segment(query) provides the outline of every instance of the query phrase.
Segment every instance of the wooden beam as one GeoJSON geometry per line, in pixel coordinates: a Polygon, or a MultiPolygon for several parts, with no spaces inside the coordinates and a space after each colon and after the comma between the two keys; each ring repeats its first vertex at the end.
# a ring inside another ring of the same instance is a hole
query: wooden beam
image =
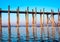
{"type": "MultiPolygon", "coordinates": [[[[0,12],[4,13],[8,13],[8,11],[7,10],[4,10],[0,11],[0,12]]],[[[27,13],[24,11],[19,11],[19,13],[23,14],[27,13]]],[[[17,11],[11,10],[10,13],[17,13],[17,11]]],[[[46,14],[50,15],[51,13],[52,12],[44,12],[44,14],[46,14]]],[[[43,14],[43,12],[36,12],[37,14],[43,14]]],[[[55,12],[52,14],[57,15],[58,13],[58,12],[55,12]]],[[[29,11],[28,13],[31,14],[33,13],[29,11]]],[[[34,12],[34,13],[35,13],[35,12],[34,12]]]]}

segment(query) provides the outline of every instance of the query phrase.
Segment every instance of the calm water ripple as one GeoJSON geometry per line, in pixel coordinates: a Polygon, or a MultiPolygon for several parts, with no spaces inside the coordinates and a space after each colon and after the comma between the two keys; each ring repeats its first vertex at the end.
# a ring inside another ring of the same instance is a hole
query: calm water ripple
{"type": "Polygon", "coordinates": [[[19,27],[18,31],[19,30],[17,33],[17,28],[15,27],[11,27],[11,33],[12,34],[8,33],[8,27],[2,27],[2,38],[0,37],[1,38],[0,42],[60,42],[60,27],[54,27],[52,30],[52,27],[46,28],[48,27],[44,27],[43,29],[40,27],[39,27],[34,28],[34,31],[32,27],[28,27],[28,29],[25,28],[27,27],[19,27]],[[10,35],[9,36],[9,34],[10,34],[10,35]]]}

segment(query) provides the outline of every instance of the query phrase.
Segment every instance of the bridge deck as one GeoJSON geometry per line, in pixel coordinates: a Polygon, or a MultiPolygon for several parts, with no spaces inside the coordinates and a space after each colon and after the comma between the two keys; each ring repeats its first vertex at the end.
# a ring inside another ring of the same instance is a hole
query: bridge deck
{"type": "MultiPolygon", "coordinates": [[[[42,13],[47,14],[49,14],[47,15],[52,14],[57,15],[58,13],[59,12],[52,12],[54,13],[50,12],[36,12],[36,14],[44,14],[42,13]]],[[[8,13],[8,10],[1,10],[0,12],[3,13],[8,13]]],[[[28,13],[25,11],[20,11],[18,12],[22,14],[23,12],[23,14],[28,13]]],[[[17,13],[17,11],[11,11],[10,9],[10,13],[17,13]]],[[[35,12],[28,12],[29,15],[30,14],[35,14],[35,12]]],[[[59,13],[59,14],[60,14],[60,13],[59,13]]]]}

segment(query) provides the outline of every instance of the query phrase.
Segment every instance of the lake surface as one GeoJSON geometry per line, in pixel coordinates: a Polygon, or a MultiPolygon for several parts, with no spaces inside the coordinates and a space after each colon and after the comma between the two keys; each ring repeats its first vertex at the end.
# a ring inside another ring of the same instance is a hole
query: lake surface
{"type": "MultiPolygon", "coordinates": [[[[46,28],[48,27],[44,27],[42,30],[41,27],[37,27],[33,28],[34,27],[28,27],[26,30],[26,27],[19,27],[19,29],[18,29],[15,27],[11,27],[11,32],[9,34],[8,29],[8,27],[2,27],[2,35],[0,41],[1,42],[60,42],[60,27],[54,27],[52,30],[52,27],[46,28]],[[19,30],[19,31],[18,32],[18,30],[19,30]]],[[[1,35],[1,34],[0,33],[0,35],[1,35]]]]}

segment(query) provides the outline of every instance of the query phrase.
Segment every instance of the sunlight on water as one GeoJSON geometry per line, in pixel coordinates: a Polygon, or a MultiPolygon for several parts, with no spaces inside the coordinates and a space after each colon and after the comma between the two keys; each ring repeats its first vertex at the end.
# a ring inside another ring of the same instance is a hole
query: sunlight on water
{"type": "Polygon", "coordinates": [[[17,34],[17,30],[16,29],[18,28],[14,27],[11,27],[11,34],[9,38],[8,34],[9,35],[8,31],[8,27],[2,27],[2,38],[1,42],[50,42],[48,41],[53,42],[54,41],[55,42],[59,42],[60,40],[60,26],[59,28],[57,27],[54,28],[54,32],[52,29],[52,27],[49,28],[45,27],[43,29],[41,34],[41,27],[35,27],[33,32],[33,28],[31,27],[29,27],[27,31],[26,27],[19,27],[19,35],[20,33],[19,37],[17,34]],[[7,39],[11,38],[10,39],[10,40],[7,39]],[[53,32],[54,34],[51,33],[53,32]],[[54,38],[53,36],[54,35],[54,38]]]}

